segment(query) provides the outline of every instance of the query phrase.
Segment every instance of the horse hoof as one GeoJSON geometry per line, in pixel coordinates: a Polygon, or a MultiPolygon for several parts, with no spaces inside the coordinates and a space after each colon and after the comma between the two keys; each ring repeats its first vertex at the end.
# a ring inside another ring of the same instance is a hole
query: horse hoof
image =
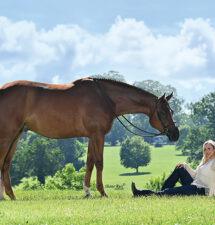
{"type": "Polygon", "coordinates": [[[84,197],[84,199],[88,199],[91,195],[90,194],[86,194],[84,197]]]}
{"type": "Polygon", "coordinates": [[[109,198],[107,197],[109,196],[105,193],[104,193],[100,195],[102,196],[101,197],[109,198]]]}

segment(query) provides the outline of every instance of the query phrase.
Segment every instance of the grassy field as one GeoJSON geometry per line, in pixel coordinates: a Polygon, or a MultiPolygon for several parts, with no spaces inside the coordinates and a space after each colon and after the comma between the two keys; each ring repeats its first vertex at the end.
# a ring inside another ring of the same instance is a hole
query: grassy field
{"type": "Polygon", "coordinates": [[[196,225],[200,224],[204,225],[208,224],[209,225],[215,224],[215,208],[214,203],[215,199],[205,196],[185,197],[157,198],[159,197],[137,198],[132,198],[130,194],[123,192],[119,192],[113,191],[109,192],[110,196],[109,198],[100,198],[97,192],[92,198],[84,199],[81,192],[73,191],[53,191],[49,192],[39,191],[31,191],[27,192],[17,192],[18,201],[3,201],[0,205],[0,223],[5,225],[10,224],[14,225],[23,224],[63,225],[64,224],[109,224],[109,225],[116,224],[116,225],[123,224],[172,224],[191,224],[196,225]]]}
{"type": "Polygon", "coordinates": [[[140,169],[140,175],[136,175],[134,169],[126,169],[120,165],[119,158],[119,147],[110,147],[106,148],[104,157],[105,161],[104,174],[103,178],[105,186],[113,186],[110,188],[105,188],[110,198],[101,198],[97,191],[92,193],[92,197],[88,199],[83,198],[83,191],[15,191],[18,201],[13,201],[8,200],[0,202],[0,224],[6,225],[9,224],[51,224],[130,224],[205,224],[215,224],[215,198],[205,196],[185,197],[173,197],[169,198],[163,197],[132,198],[130,187],[131,181],[135,181],[138,187],[143,186],[150,176],[155,176],[162,175],[164,170],[167,174],[172,170],[176,163],[185,161],[184,157],[174,150],[174,146],[165,146],[164,148],[152,148],[152,160],[149,166],[140,169]],[[122,190],[115,190],[116,185],[123,185],[122,190]]]}
{"type": "MultiPolygon", "coordinates": [[[[120,163],[120,157],[119,155],[120,147],[106,147],[104,151],[104,167],[103,176],[104,186],[109,187],[118,187],[116,186],[123,187],[124,192],[130,191],[131,182],[134,181],[138,187],[143,187],[149,178],[153,176],[161,176],[165,172],[167,176],[174,168],[177,163],[186,161],[186,157],[180,155],[181,152],[175,151],[175,146],[165,146],[161,148],[157,148],[151,147],[151,160],[150,164],[146,167],[139,167],[139,174],[137,174],[135,169],[128,168],[123,167],[120,163]]],[[[95,179],[95,170],[93,174],[94,175],[92,179],[95,179]]],[[[107,192],[110,191],[106,187],[107,192]]]]}

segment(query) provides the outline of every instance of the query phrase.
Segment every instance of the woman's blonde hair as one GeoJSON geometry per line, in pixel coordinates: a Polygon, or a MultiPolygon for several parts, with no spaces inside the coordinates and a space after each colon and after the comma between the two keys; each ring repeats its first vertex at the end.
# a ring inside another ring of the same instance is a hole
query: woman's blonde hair
{"type": "Polygon", "coordinates": [[[214,147],[212,148],[215,149],[215,142],[212,140],[206,140],[208,141],[204,142],[203,147],[203,157],[201,162],[199,166],[207,162],[209,160],[207,159],[206,158],[204,154],[204,148],[206,144],[210,144],[214,147]]]}

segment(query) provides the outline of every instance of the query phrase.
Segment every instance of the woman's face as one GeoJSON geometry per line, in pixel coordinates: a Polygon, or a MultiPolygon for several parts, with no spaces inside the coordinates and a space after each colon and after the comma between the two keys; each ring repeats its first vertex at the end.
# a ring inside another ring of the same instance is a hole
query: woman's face
{"type": "Polygon", "coordinates": [[[215,157],[215,150],[211,144],[208,143],[204,145],[204,156],[208,159],[215,157]]]}

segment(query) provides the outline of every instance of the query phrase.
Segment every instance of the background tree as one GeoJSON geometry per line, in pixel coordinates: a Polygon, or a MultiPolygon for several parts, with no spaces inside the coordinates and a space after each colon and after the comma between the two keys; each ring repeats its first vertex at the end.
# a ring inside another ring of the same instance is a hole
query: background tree
{"type": "Polygon", "coordinates": [[[57,144],[57,140],[40,137],[34,137],[34,135],[30,135],[25,139],[27,140],[21,139],[17,151],[15,154],[11,167],[11,176],[13,185],[18,183],[23,177],[36,176],[41,183],[45,183],[45,176],[50,175],[55,175],[56,171],[62,168],[62,163],[64,160],[64,156],[61,151],[57,144]]]}
{"type": "Polygon", "coordinates": [[[44,182],[44,177],[48,175],[52,175],[58,170],[64,167],[68,163],[73,163],[77,171],[85,164],[83,160],[81,160],[85,152],[84,144],[80,143],[77,139],[64,139],[58,140],[45,138],[39,135],[29,131],[30,132],[24,133],[18,144],[17,150],[14,156],[11,167],[11,172],[12,184],[14,185],[20,182],[23,177],[36,176],[38,177],[39,181],[44,182]]]}
{"type": "Polygon", "coordinates": [[[127,82],[126,81],[123,75],[118,72],[118,71],[111,70],[106,73],[100,74],[99,74],[91,76],[91,77],[100,78],[110,79],[123,82],[127,82]]]}
{"type": "Polygon", "coordinates": [[[191,128],[185,140],[184,139],[184,144],[182,148],[182,152],[183,154],[188,156],[187,161],[195,166],[197,166],[200,162],[202,158],[203,155],[202,146],[205,141],[208,140],[207,129],[203,126],[201,127],[195,127],[191,128]]]}
{"type": "Polygon", "coordinates": [[[182,150],[182,154],[184,155],[188,155],[188,152],[186,148],[184,148],[185,144],[185,141],[187,137],[190,132],[191,128],[190,126],[181,126],[180,128],[179,126],[180,137],[176,144],[176,150],[182,150]]]}
{"type": "Polygon", "coordinates": [[[136,173],[138,173],[138,168],[141,166],[147,166],[151,159],[150,147],[149,144],[145,143],[143,139],[140,137],[135,137],[137,136],[130,138],[126,138],[125,141],[123,141],[120,151],[120,161],[123,166],[127,168],[134,168],[136,169],[136,173]]]}
{"type": "Polygon", "coordinates": [[[68,139],[61,139],[57,140],[58,145],[64,155],[65,161],[64,159],[63,166],[64,166],[69,163],[72,163],[74,166],[76,170],[78,170],[85,165],[85,163],[83,159],[81,159],[84,155],[86,151],[86,150],[83,143],[82,143],[75,138],[72,138],[68,139]]]}
{"type": "MultiPolygon", "coordinates": [[[[186,137],[183,143],[182,152],[187,155],[188,155],[188,162],[191,162],[196,165],[199,164],[200,161],[202,157],[202,145],[206,140],[210,139],[215,140],[215,92],[209,94],[203,98],[199,101],[190,105],[191,114],[190,117],[193,121],[193,125],[191,125],[189,132],[186,137]]],[[[180,134],[182,135],[181,131],[180,134]]]]}
{"type": "Polygon", "coordinates": [[[208,135],[211,139],[215,139],[215,92],[214,92],[207,95],[199,101],[194,104],[191,104],[191,116],[196,126],[206,126],[208,130],[208,135]]]}

